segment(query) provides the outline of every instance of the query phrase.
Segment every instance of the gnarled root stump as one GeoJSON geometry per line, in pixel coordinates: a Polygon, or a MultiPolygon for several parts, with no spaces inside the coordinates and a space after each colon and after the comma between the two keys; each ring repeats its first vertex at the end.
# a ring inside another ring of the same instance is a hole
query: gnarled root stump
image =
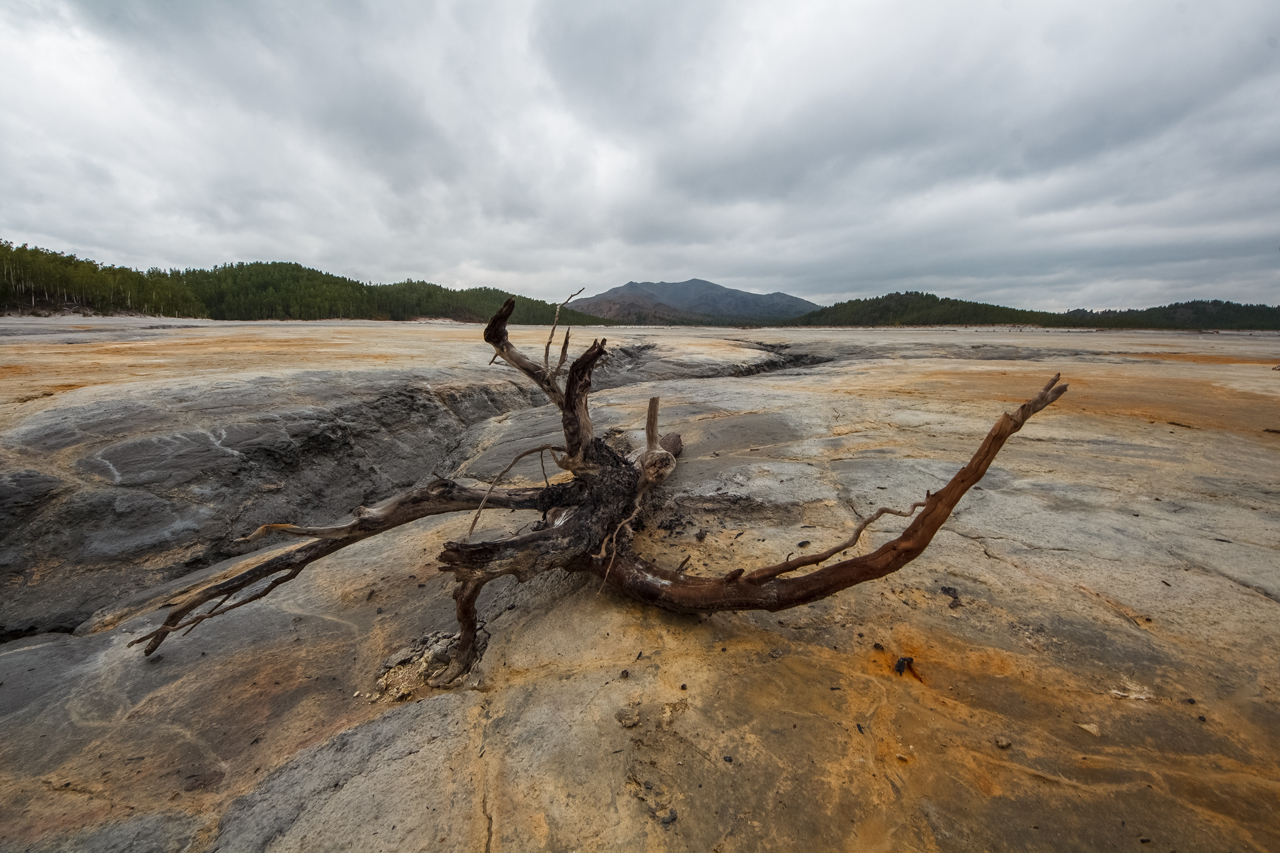
{"type": "Polygon", "coordinates": [[[881,508],[860,524],[849,539],[823,551],[748,571],[738,568],[718,577],[692,576],[650,563],[632,550],[630,524],[642,512],[647,492],[672,474],[683,445],[678,434],[658,435],[658,397],[649,400],[645,449],[632,461],[621,456],[594,435],[588,408],[592,371],[605,352],[605,339],[596,341],[572,363],[560,385],[570,337],[566,331],[556,366],[549,363],[554,325],[541,364],[525,356],[508,341],[507,326],[515,301],[509,300],[487,326],[483,335],[497,355],[541,388],[561,412],[565,445],[534,449],[550,452],[557,465],[573,474],[573,480],[540,488],[480,490],[441,479],[368,508],[359,508],[348,522],[328,527],[264,526],[243,540],[252,541],[273,532],[312,538],[311,542],[270,559],[238,575],[192,593],[174,605],[160,628],[132,642],[146,642],[145,653],[151,655],[170,634],[261,598],[298,575],[310,563],[355,542],[425,516],[493,507],[540,510],[542,519],[532,532],[497,541],[448,543],[438,557],[441,570],[453,574],[459,634],[446,668],[429,680],[438,687],[453,684],[474,665],[477,646],[476,600],[486,583],[508,574],[523,582],[550,570],[590,572],[615,590],[642,602],[686,613],[759,609],[776,611],[810,603],[857,584],[880,578],[904,567],[922,553],[965,493],[980,481],[1006,441],[1035,414],[1054,402],[1068,389],[1056,374],[1034,398],[999,419],[968,463],[943,488],[904,510],[881,508]],[[869,524],[886,514],[913,518],[902,534],[868,555],[827,562],[855,545],[869,524]]]}

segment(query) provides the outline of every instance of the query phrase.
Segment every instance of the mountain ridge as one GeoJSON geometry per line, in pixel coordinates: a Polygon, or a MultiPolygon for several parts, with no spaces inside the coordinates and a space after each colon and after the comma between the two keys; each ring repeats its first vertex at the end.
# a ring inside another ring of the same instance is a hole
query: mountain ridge
{"type": "Polygon", "coordinates": [[[618,322],[642,324],[703,324],[716,325],[761,322],[779,322],[821,309],[819,305],[782,292],[757,294],[726,287],[701,279],[694,278],[681,282],[630,282],[593,296],[573,300],[568,304],[579,311],[618,322]]]}

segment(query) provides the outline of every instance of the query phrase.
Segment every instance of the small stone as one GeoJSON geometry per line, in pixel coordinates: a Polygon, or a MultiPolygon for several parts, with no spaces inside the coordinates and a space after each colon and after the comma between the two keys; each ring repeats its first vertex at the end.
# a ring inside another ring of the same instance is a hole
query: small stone
{"type": "Polygon", "coordinates": [[[905,755],[899,752],[896,756],[898,760],[904,762],[908,762],[909,758],[905,755]]]}
{"type": "Polygon", "coordinates": [[[734,760],[732,756],[726,756],[728,755],[724,756],[724,761],[727,763],[733,763],[734,760]]]}
{"type": "Polygon", "coordinates": [[[1086,723],[1084,724],[1077,724],[1079,728],[1091,734],[1096,737],[1100,737],[1100,729],[1096,724],[1090,723],[1086,723]]]}
{"type": "Polygon", "coordinates": [[[620,674],[620,679],[629,679],[629,670],[623,670],[620,674]]]}
{"type": "Polygon", "coordinates": [[[995,736],[995,745],[1000,749],[1009,749],[1012,745],[1012,741],[1003,735],[995,736]]]}
{"type": "Polygon", "coordinates": [[[640,718],[638,710],[634,708],[625,707],[618,710],[615,714],[615,719],[625,728],[633,728],[638,725],[640,718]]]}

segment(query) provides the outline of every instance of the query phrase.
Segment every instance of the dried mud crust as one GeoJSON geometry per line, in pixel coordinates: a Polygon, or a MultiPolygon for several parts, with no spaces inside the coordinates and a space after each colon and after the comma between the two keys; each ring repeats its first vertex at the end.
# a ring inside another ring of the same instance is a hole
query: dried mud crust
{"type": "MultiPolygon", "coordinates": [[[[276,595],[144,663],[124,643],[156,625],[146,616],[90,637],[32,636],[0,648],[0,850],[71,849],[86,839],[153,839],[155,848],[308,850],[324,837],[337,845],[511,850],[585,847],[743,850],[855,845],[867,849],[1276,849],[1280,653],[1274,601],[1254,588],[1273,582],[1280,514],[1269,436],[1195,419],[1196,393],[1213,393],[1225,420],[1256,407],[1231,393],[1220,364],[1177,395],[1142,397],[1166,378],[1191,381],[1145,359],[1137,365],[1085,362],[1066,367],[1074,386],[1036,436],[1027,430],[938,536],[928,557],[890,580],[786,613],[686,617],[629,605],[587,579],[487,587],[477,607],[493,641],[463,691],[419,691],[403,704],[369,700],[379,668],[412,638],[453,630],[453,601],[425,557],[463,534],[467,520],[416,524],[337,554],[276,595]],[[1118,413],[1088,402],[1112,387],[1118,413]]],[[[660,390],[671,401],[700,399],[671,425],[688,435],[704,429],[709,450],[691,441],[669,490],[674,515],[642,532],[679,559],[732,543],[741,560],[782,559],[754,540],[825,543],[869,506],[909,496],[938,478],[1005,387],[1025,382],[1038,365],[879,361],[798,375],[672,381],[660,390]],[[778,483],[789,471],[758,472],[768,457],[819,470],[835,496],[802,506],[780,498],[778,483]],[[717,520],[693,500],[741,473],[739,513],[717,520]],[[771,422],[778,428],[766,449],[750,435],[771,422]]],[[[518,529],[537,513],[486,513],[487,538],[518,529]]],[[[618,409],[636,412],[651,388],[619,389],[618,409]]]]}

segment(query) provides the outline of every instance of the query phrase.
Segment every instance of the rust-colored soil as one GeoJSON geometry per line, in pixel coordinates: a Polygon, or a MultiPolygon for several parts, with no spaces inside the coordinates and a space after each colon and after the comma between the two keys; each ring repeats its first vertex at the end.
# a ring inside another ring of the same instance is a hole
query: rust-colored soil
{"type": "MultiPolygon", "coordinates": [[[[1211,430],[1258,436],[1268,429],[1280,429],[1280,408],[1275,397],[1233,388],[1216,380],[1210,373],[1180,377],[1147,365],[1104,365],[1084,363],[1062,367],[1071,391],[1055,405],[1055,412],[1086,413],[1097,417],[1131,419],[1177,428],[1211,430]]],[[[1045,369],[1039,365],[1005,369],[967,369],[960,367],[927,373],[915,388],[928,394],[955,395],[957,402],[975,399],[1020,403],[1026,391],[1044,379],[1045,369]]]]}
{"type": "MultiPolygon", "coordinates": [[[[1280,337],[859,330],[860,339],[879,346],[1017,344],[1027,359],[868,358],[740,379],[674,380],[597,392],[595,402],[625,428],[641,427],[646,397],[663,393],[664,423],[688,437],[671,489],[742,490],[738,504],[677,506],[688,525],[649,526],[635,540],[645,556],[700,573],[755,566],[838,541],[870,507],[921,497],[898,487],[961,466],[1001,410],[1022,403],[1059,370],[1072,390],[1013,439],[982,486],[971,492],[922,558],[901,573],[789,612],[685,617],[638,605],[570,579],[491,588],[488,649],[474,680],[450,694],[421,687],[411,704],[369,700],[381,662],[416,635],[453,628],[453,604],[431,557],[466,532],[469,517],[419,523],[339,552],[268,599],[207,623],[148,660],[131,648],[128,619],[88,638],[49,634],[0,647],[0,699],[7,703],[0,766],[0,851],[62,842],[63,833],[143,815],[190,814],[208,822],[190,849],[207,850],[234,799],[269,787],[285,806],[291,792],[270,774],[326,749],[295,787],[309,802],[256,849],[408,849],[887,850],[1280,850],[1280,641],[1276,573],[1280,423],[1280,373],[1271,370],[1280,337]],[[797,480],[839,481],[840,492],[793,507],[743,471],[777,461],[797,480]],[[414,718],[439,722],[438,736],[405,737],[414,718]]],[[[88,385],[130,393],[130,383],[336,370],[461,366],[483,369],[491,355],[476,326],[356,323],[203,325],[156,334],[121,326],[130,339],[0,342],[0,431],[88,385]]],[[[738,359],[740,330],[610,330],[611,342],[654,341],[671,353],[738,359]]],[[[845,331],[759,333],[802,343],[844,339],[845,331]]],[[[907,522],[886,517],[858,548],[876,548],[907,522]]],[[[487,512],[482,523],[516,529],[534,518],[487,512]]],[[[512,337],[539,353],[546,331],[521,329],[512,337]]],[[[495,443],[530,421],[492,422],[495,443]]]]}

